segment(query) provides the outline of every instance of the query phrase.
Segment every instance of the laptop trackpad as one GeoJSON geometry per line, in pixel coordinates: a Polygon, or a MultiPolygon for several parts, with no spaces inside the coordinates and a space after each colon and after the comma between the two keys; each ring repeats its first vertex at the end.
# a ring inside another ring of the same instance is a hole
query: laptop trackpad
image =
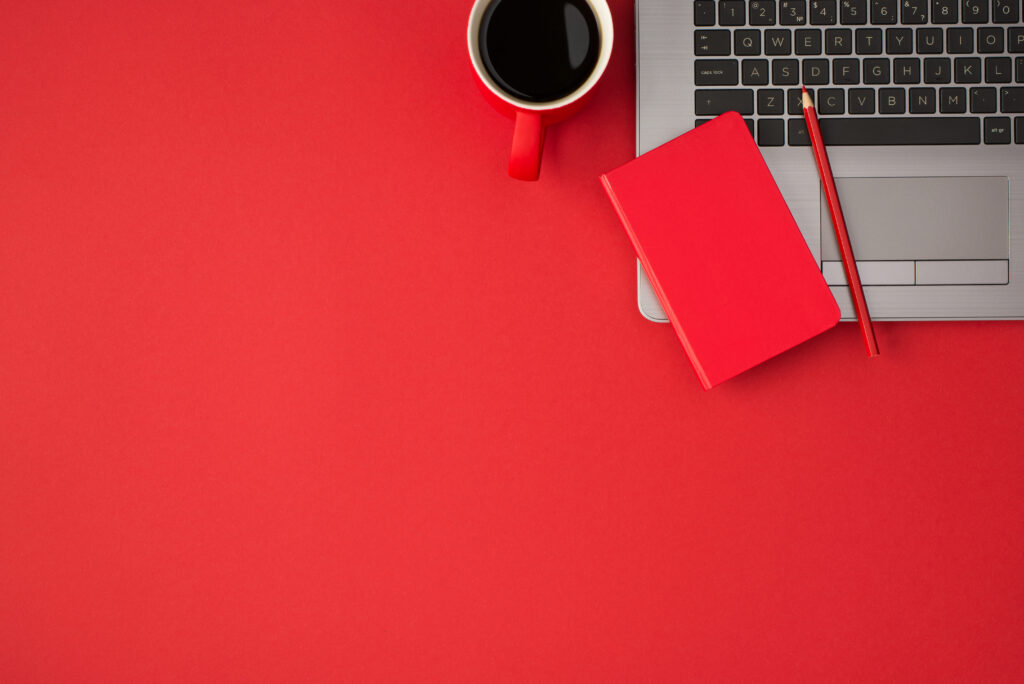
{"type": "MultiPolygon", "coordinates": [[[[836,183],[861,278],[865,284],[931,285],[936,284],[1006,284],[1008,280],[1008,179],[1003,177],[923,177],[919,178],[837,178],[836,183]]],[[[820,202],[823,271],[830,285],[844,284],[838,248],[826,200],[822,194],[820,202]]]]}

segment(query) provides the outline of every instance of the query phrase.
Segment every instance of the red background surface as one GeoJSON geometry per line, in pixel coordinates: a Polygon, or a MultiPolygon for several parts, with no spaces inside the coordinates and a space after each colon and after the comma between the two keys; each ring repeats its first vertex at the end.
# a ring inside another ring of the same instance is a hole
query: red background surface
{"type": "Polygon", "coordinates": [[[143,3],[49,1],[0,5],[0,679],[6,682],[173,681],[1017,681],[1024,668],[1024,466],[1021,424],[1024,328],[1020,323],[880,324],[881,359],[867,361],[855,326],[848,323],[710,392],[702,392],[670,328],[649,323],[636,312],[634,257],[596,178],[633,152],[632,5],[612,0],[618,33],[611,67],[587,111],[551,132],[539,184],[514,183],[503,175],[512,126],[487,106],[473,85],[463,43],[468,1],[387,4],[379,0],[143,3]]]}

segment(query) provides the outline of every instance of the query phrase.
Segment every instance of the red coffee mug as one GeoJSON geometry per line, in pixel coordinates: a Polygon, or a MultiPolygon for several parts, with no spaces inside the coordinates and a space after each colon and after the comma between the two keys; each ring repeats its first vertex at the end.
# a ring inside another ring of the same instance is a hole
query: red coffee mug
{"type": "Polygon", "coordinates": [[[515,121],[508,171],[511,177],[522,180],[537,180],[538,176],[546,129],[550,125],[563,121],[582,108],[607,66],[611,55],[613,40],[612,15],[605,0],[586,0],[597,22],[600,43],[597,61],[588,78],[578,87],[568,94],[551,101],[533,102],[519,98],[502,89],[488,73],[481,55],[480,32],[483,18],[490,5],[500,0],[476,0],[471,11],[468,24],[468,50],[477,83],[485,97],[495,108],[515,121]]]}

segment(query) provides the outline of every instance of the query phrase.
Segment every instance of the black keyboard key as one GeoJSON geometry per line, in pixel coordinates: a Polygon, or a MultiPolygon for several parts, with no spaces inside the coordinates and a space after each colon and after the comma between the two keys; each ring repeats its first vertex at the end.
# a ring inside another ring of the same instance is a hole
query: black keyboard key
{"type": "Polygon", "coordinates": [[[757,91],[757,113],[762,116],[781,115],[785,113],[784,91],[780,89],[762,89],[757,91]]]}
{"type": "Polygon", "coordinates": [[[733,59],[721,60],[711,60],[699,59],[694,61],[694,83],[698,86],[730,86],[739,84],[739,67],[738,60],[733,59]]]}
{"type": "Polygon", "coordinates": [[[881,55],[883,46],[882,33],[881,29],[857,29],[855,35],[856,54],[861,55],[881,55]]]}
{"type": "Polygon", "coordinates": [[[963,0],[962,5],[962,21],[965,23],[984,23],[988,22],[988,8],[989,0],[963,0]]]}
{"type": "MultiPolygon", "coordinates": [[[[755,135],[754,134],[754,120],[747,118],[743,118],[743,120],[746,125],[751,136],[755,135]]],[[[695,121],[695,128],[707,123],[708,123],[714,119],[708,118],[697,118],[695,121]]]]}
{"type": "Polygon", "coordinates": [[[852,43],[853,39],[852,29],[828,29],[825,33],[825,53],[831,55],[848,55],[852,54],[853,47],[852,43]]]}
{"type": "Polygon", "coordinates": [[[923,54],[939,54],[943,52],[943,38],[942,29],[938,28],[920,28],[916,30],[916,36],[917,52],[923,54]]]}
{"type": "Polygon", "coordinates": [[[970,107],[972,113],[993,113],[997,112],[996,92],[995,88],[980,87],[971,89],[970,98],[970,107]]]}
{"type": "Polygon", "coordinates": [[[779,14],[779,23],[783,25],[802,25],[806,24],[807,5],[805,0],[781,0],[779,14]]]}
{"type": "Polygon", "coordinates": [[[948,58],[926,58],[924,61],[924,82],[931,84],[946,84],[951,82],[952,70],[952,61],[948,58]]]}
{"type": "Polygon", "coordinates": [[[898,0],[871,0],[871,22],[874,24],[895,24],[897,20],[898,4],[898,0]]]}
{"type": "Polygon", "coordinates": [[[936,93],[934,88],[911,88],[909,92],[909,99],[910,103],[909,108],[911,114],[933,114],[936,110],[936,93]]]}
{"type": "Polygon", "coordinates": [[[957,83],[981,83],[981,58],[967,57],[965,58],[956,58],[954,65],[954,81],[957,83]]]}
{"type": "Polygon", "coordinates": [[[837,23],[837,11],[836,0],[811,0],[810,7],[810,23],[814,25],[833,25],[837,23]]]}
{"type": "Polygon", "coordinates": [[[946,35],[946,49],[949,54],[971,54],[974,50],[973,40],[974,34],[973,29],[967,28],[948,28],[946,35]]]}
{"type": "Polygon", "coordinates": [[[745,9],[745,2],[742,0],[721,0],[719,3],[719,25],[726,26],[740,26],[744,25],[746,20],[745,9]]]}
{"type": "Polygon", "coordinates": [[[746,89],[708,90],[697,89],[695,93],[695,113],[699,116],[709,115],[716,116],[728,111],[736,111],[742,114],[754,114],[754,99],[753,90],[746,89]]]}
{"type": "Polygon", "coordinates": [[[966,113],[967,107],[967,93],[965,88],[941,88],[939,94],[939,111],[942,113],[966,113]]]}
{"type": "Polygon", "coordinates": [[[775,146],[783,146],[785,143],[785,125],[783,119],[761,119],[757,121],[758,134],[757,139],[759,145],[768,147],[775,146]]]}
{"type": "Polygon", "coordinates": [[[886,118],[874,117],[852,118],[827,118],[820,121],[824,142],[828,145],[909,145],[954,144],[980,144],[980,119],[972,117],[939,116],[935,117],[908,117],[886,118]]]}
{"type": "Polygon", "coordinates": [[[1004,32],[1002,27],[979,27],[977,30],[977,45],[979,53],[998,53],[1003,52],[1004,40],[1004,32]]]}
{"type": "Polygon", "coordinates": [[[880,114],[901,114],[905,113],[906,105],[906,91],[902,88],[884,88],[879,90],[878,97],[878,108],[880,114]]]}
{"type": "Polygon", "coordinates": [[[912,29],[902,28],[891,28],[886,30],[886,54],[911,54],[913,51],[913,38],[912,29]]]}
{"type": "Polygon", "coordinates": [[[742,84],[746,86],[764,85],[768,85],[769,81],[769,67],[768,60],[762,59],[745,59],[742,63],[742,84]]]}
{"type": "Polygon", "coordinates": [[[897,84],[916,84],[921,82],[920,67],[920,62],[919,58],[901,58],[894,60],[893,66],[893,82],[897,84]]]}
{"type": "Polygon", "coordinates": [[[902,23],[907,24],[922,24],[927,22],[928,6],[928,0],[903,0],[902,5],[902,23]]]}
{"type": "Polygon", "coordinates": [[[889,84],[890,80],[890,60],[884,59],[865,59],[863,66],[863,81],[865,84],[882,85],[889,84]]]}
{"type": "Polygon", "coordinates": [[[806,85],[821,85],[828,84],[829,80],[829,61],[824,59],[809,59],[802,62],[803,72],[803,83],[806,85]]]}
{"type": "Polygon", "coordinates": [[[845,92],[841,89],[820,89],[817,94],[817,101],[816,106],[818,114],[829,115],[840,115],[845,113],[845,92]]]}
{"type": "Polygon", "coordinates": [[[1020,20],[1019,5],[1019,0],[992,0],[992,20],[997,23],[1018,23],[1020,20]]]}
{"type": "Polygon", "coordinates": [[[1015,117],[1015,142],[1019,144],[1024,144],[1024,117],[1015,117]]]}
{"type": "MultiPolygon", "coordinates": [[[[790,115],[803,115],[802,96],[802,88],[794,88],[787,91],[787,110],[790,115]]],[[[817,102],[816,93],[814,89],[808,89],[807,93],[811,96],[812,102],[817,102]]]]}
{"type": "Polygon", "coordinates": [[[839,85],[846,85],[850,84],[855,85],[860,82],[860,61],[855,58],[850,59],[837,59],[833,60],[833,83],[839,85]]]}
{"type": "Polygon", "coordinates": [[[697,56],[726,56],[730,54],[730,50],[731,36],[729,30],[713,30],[701,29],[694,32],[694,51],[697,56]]]}
{"type": "Polygon", "coordinates": [[[799,29],[795,31],[795,53],[798,55],[818,55],[822,54],[822,33],[820,29],[799,29]]]}
{"type": "Polygon", "coordinates": [[[792,35],[790,30],[781,29],[783,30],[767,30],[764,34],[764,51],[766,55],[790,55],[792,51],[792,35]]]}
{"type": "Polygon", "coordinates": [[[749,4],[749,24],[756,26],[767,26],[774,25],[776,21],[776,6],[774,0],[752,0],[749,4]]]}
{"type": "Polygon", "coordinates": [[[840,0],[840,23],[846,25],[862,25],[866,23],[867,19],[867,0],[840,0]]]}
{"type": "Polygon", "coordinates": [[[1001,99],[1001,111],[1004,113],[1024,113],[1024,88],[1014,87],[1008,87],[1000,89],[1001,99]]]}
{"type": "Polygon", "coordinates": [[[716,2],[713,0],[698,0],[694,2],[694,26],[713,26],[716,22],[716,2]]]}
{"type": "Polygon", "coordinates": [[[855,88],[848,91],[849,101],[849,108],[850,114],[861,115],[872,115],[875,111],[875,90],[867,88],[855,88]]]}
{"type": "Polygon", "coordinates": [[[761,32],[758,30],[752,30],[745,29],[734,31],[734,54],[741,56],[761,55],[761,32]]]}
{"type": "Polygon", "coordinates": [[[985,80],[989,83],[1008,83],[1012,82],[1012,62],[1010,57],[989,57],[985,59],[985,80]]]}
{"type": "Polygon", "coordinates": [[[936,24],[948,24],[957,23],[958,19],[957,4],[957,0],[932,0],[931,12],[932,16],[931,21],[936,24]]]}
{"type": "Polygon", "coordinates": [[[1011,141],[1011,122],[1009,117],[986,117],[984,120],[984,140],[986,144],[1009,144],[1011,141]]]}
{"type": "Polygon", "coordinates": [[[788,122],[788,141],[790,146],[810,146],[810,140],[805,121],[803,118],[791,118],[788,122]]]}
{"type": "Polygon", "coordinates": [[[775,85],[794,85],[798,84],[800,79],[799,62],[794,59],[787,59],[783,60],[772,60],[772,83],[775,85]]]}
{"type": "MultiPolygon", "coordinates": [[[[755,135],[754,134],[754,122],[752,119],[744,118],[743,120],[746,125],[751,136],[755,135]]],[[[707,123],[713,119],[707,118],[697,118],[695,121],[695,128],[707,123]]]]}
{"type": "Polygon", "coordinates": [[[1024,83],[1024,57],[1015,57],[1016,83],[1024,83]]]}
{"type": "Polygon", "coordinates": [[[1011,53],[1024,53],[1024,27],[1012,27],[1007,30],[1007,51],[1011,53]]]}

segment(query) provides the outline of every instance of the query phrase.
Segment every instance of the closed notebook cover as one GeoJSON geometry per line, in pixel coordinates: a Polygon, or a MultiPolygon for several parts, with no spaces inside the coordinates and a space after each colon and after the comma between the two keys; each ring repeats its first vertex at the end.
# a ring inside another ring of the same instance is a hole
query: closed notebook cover
{"type": "Polygon", "coordinates": [[[840,312],[804,239],[741,116],[729,112],[600,177],[631,240],[648,277],[705,390],[836,325],[840,312]]]}

